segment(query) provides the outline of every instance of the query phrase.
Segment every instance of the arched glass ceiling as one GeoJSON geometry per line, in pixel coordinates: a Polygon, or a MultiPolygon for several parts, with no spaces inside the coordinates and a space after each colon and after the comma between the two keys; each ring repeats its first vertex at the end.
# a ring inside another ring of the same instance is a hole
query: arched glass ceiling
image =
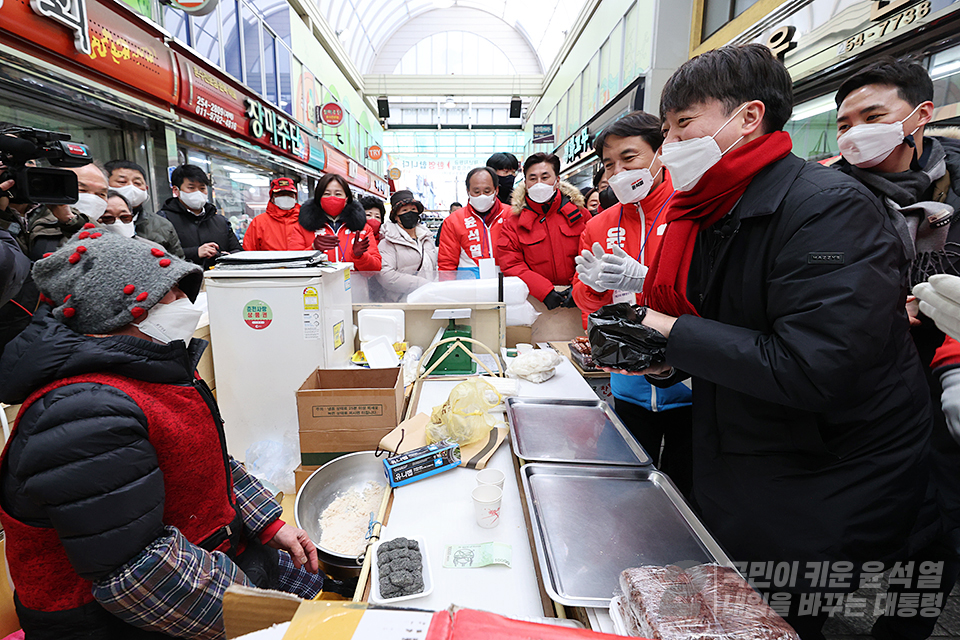
{"type": "MultiPolygon", "coordinates": [[[[441,17],[447,10],[459,7],[479,9],[503,20],[503,28],[516,30],[527,40],[539,59],[541,69],[545,71],[557,55],[566,35],[583,6],[585,0],[538,0],[534,3],[527,0],[317,0],[318,8],[336,33],[354,64],[362,74],[369,73],[380,50],[393,35],[402,29],[404,24],[422,14],[433,11],[441,17]]],[[[450,13],[449,31],[463,30],[465,25],[456,19],[456,11],[450,13]]]]}
{"type": "Polygon", "coordinates": [[[474,33],[455,31],[445,31],[424,38],[406,52],[396,66],[393,73],[404,75],[476,75],[480,74],[499,75],[516,75],[516,69],[504,52],[488,40],[474,33]]]}

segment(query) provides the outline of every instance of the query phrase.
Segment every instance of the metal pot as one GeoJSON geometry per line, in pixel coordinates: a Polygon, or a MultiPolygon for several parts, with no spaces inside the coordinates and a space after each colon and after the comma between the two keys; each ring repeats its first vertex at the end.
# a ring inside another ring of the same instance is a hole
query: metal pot
{"type": "Polygon", "coordinates": [[[347,555],[323,548],[319,543],[322,531],[319,522],[320,515],[336,498],[340,493],[352,489],[361,491],[370,480],[388,487],[383,462],[371,451],[348,454],[330,461],[310,475],[297,492],[294,512],[296,525],[305,531],[317,547],[319,561],[325,572],[336,578],[359,577],[364,555],[356,556],[347,555]]]}

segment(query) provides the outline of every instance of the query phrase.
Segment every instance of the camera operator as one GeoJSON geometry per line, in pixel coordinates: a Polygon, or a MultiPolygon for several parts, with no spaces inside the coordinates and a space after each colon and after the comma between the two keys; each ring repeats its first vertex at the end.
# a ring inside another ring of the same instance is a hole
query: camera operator
{"type": "Polygon", "coordinates": [[[103,168],[97,163],[92,162],[84,166],[67,168],[77,175],[79,195],[78,201],[71,205],[41,205],[32,211],[29,218],[28,229],[29,257],[34,261],[57,249],[82,228],[85,223],[97,221],[106,209],[107,202],[108,180],[103,168]]]}
{"type": "MultiPolygon", "coordinates": [[[[0,309],[20,292],[22,285],[29,275],[31,263],[25,254],[15,235],[0,221],[0,309]]],[[[14,181],[8,180],[0,184],[0,192],[12,188],[14,181]]],[[[7,210],[7,198],[0,198],[0,210],[7,210]]],[[[4,166],[0,164],[0,172],[4,166]]]]}
{"type": "MultiPolygon", "coordinates": [[[[0,353],[7,343],[28,325],[39,303],[39,292],[30,276],[31,260],[27,257],[28,249],[26,215],[37,205],[25,204],[11,204],[7,197],[0,197],[0,288],[0,353]]],[[[7,180],[0,184],[0,193],[13,188],[14,180],[7,180]]],[[[0,174],[7,168],[0,164],[0,174]]]]}

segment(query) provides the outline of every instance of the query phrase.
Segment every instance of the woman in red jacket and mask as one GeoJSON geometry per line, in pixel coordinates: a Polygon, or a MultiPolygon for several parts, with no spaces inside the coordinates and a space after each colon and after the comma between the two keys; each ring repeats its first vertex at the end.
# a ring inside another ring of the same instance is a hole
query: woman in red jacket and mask
{"type": "Polygon", "coordinates": [[[357,271],[381,271],[381,261],[375,233],[368,223],[362,206],[354,198],[349,185],[342,176],[327,173],[318,183],[314,198],[304,203],[300,209],[299,219],[302,244],[300,248],[305,250],[311,248],[325,252],[329,260],[336,262],[351,262],[357,271]]]}

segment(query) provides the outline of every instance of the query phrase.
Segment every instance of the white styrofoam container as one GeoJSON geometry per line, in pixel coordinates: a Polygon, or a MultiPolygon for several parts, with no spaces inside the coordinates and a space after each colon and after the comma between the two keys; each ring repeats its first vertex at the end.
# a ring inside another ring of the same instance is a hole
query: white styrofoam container
{"type": "Polygon", "coordinates": [[[422,568],[424,588],[422,592],[415,594],[390,598],[383,598],[380,593],[378,553],[380,545],[387,541],[381,540],[376,542],[372,547],[371,570],[371,586],[370,601],[377,604],[390,604],[424,597],[430,594],[433,589],[432,579],[425,541],[422,537],[396,536],[416,540],[418,544],[422,560],[422,568]]]}
{"type": "Polygon", "coordinates": [[[359,310],[357,317],[360,341],[364,342],[372,340],[380,336],[386,336],[391,344],[397,342],[403,342],[405,335],[405,315],[402,309],[371,308],[359,310]]]}

